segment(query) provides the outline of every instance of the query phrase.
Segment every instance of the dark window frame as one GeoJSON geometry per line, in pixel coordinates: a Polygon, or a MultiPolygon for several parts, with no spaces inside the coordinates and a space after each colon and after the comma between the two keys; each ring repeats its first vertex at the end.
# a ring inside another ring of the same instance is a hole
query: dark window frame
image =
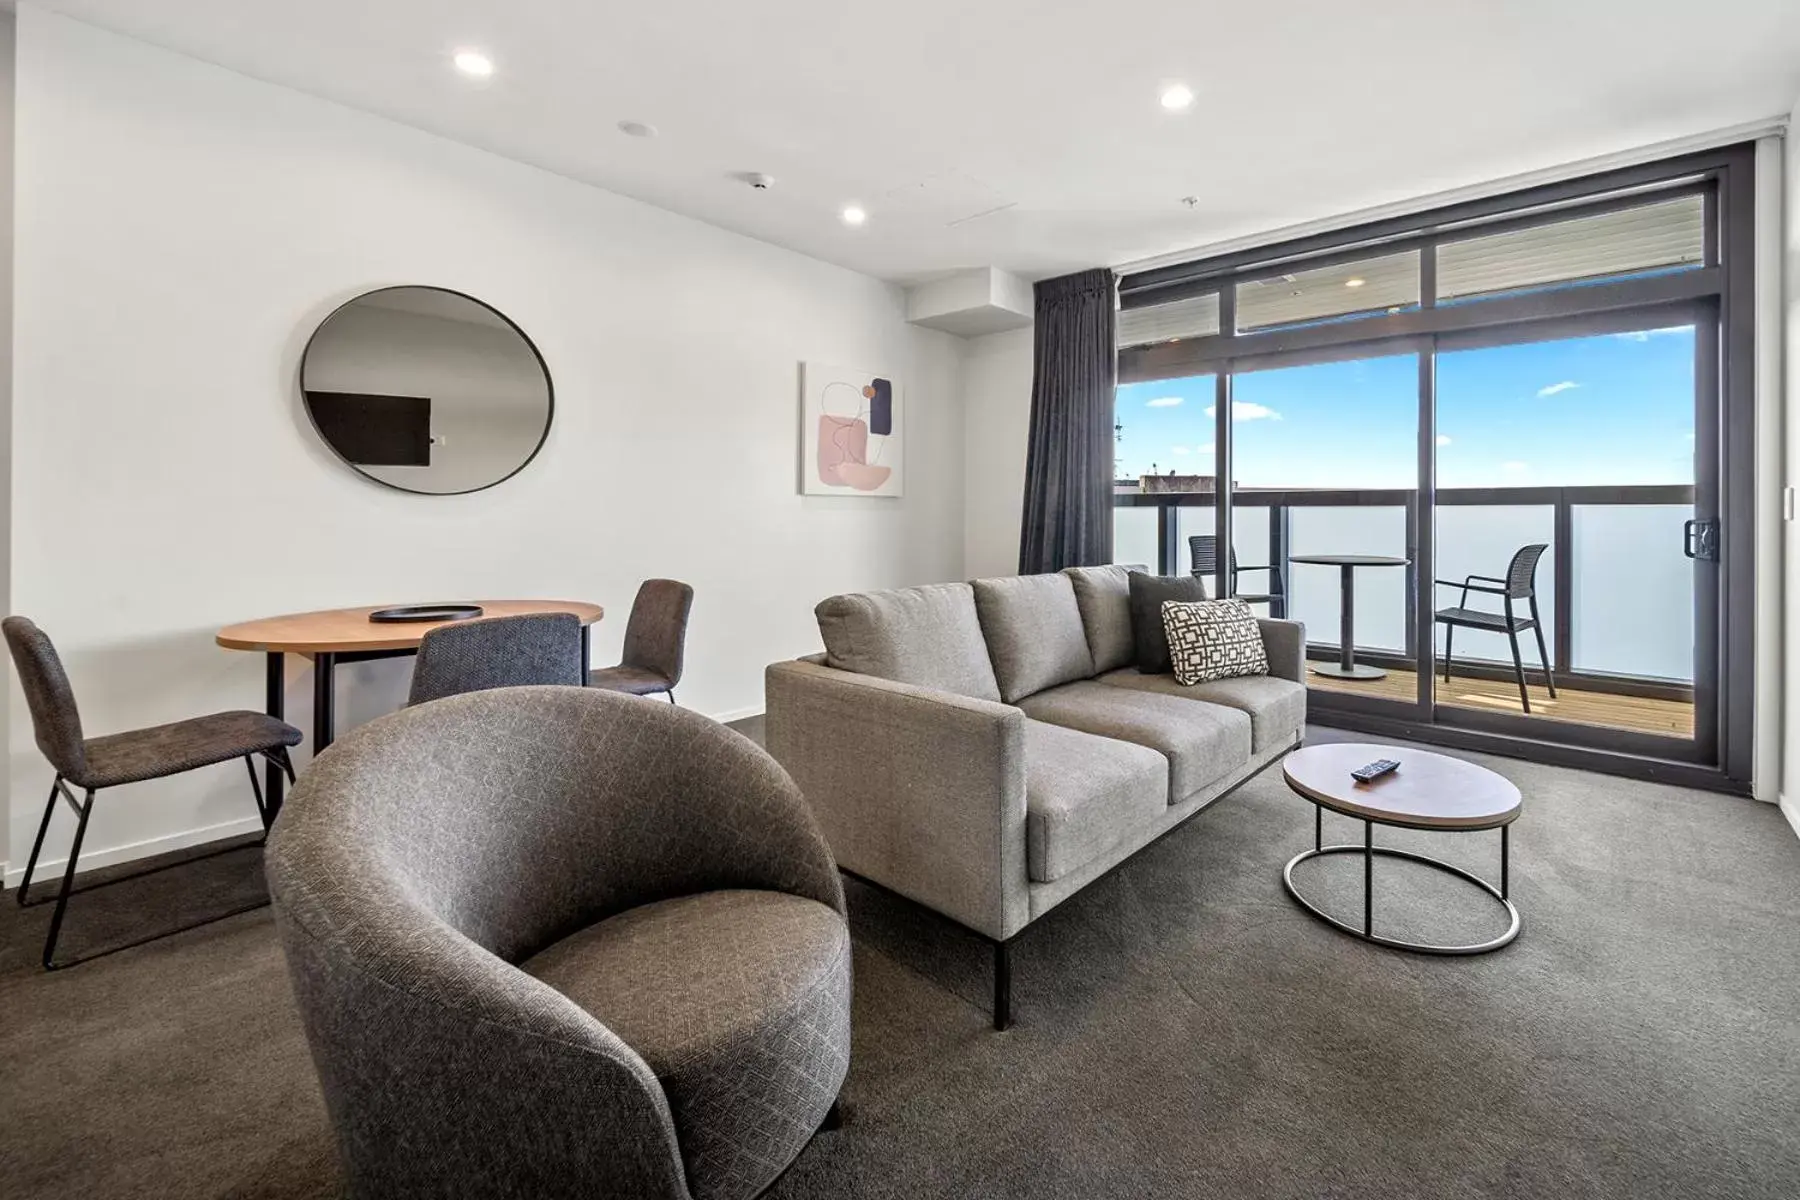
{"type": "MultiPolygon", "coordinates": [[[[1696,401],[1717,413],[1716,430],[1705,420],[1696,449],[1696,495],[1718,511],[1695,511],[1722,523],[1718,587],[1700,587],[1698,636],[1716,636],[1714,679],[1696,678],[1696,720],[1707,714],[1712,724],[1695,732],[1694,753],[1704,761],[1681,770],[1683,780],[1731,791],[1748,791],[1753,732],[1755,485],[1755,420],[1754,143],[1743,143],[1484,198],[1121,276],[1121,306],[1134,308],[1217,292],[1222,328],[1218,335],[1120,350],[1120,383],[1215,374],[1215,476],[1231,479],[1230,397],[1237,361],[1254,357],[1256,368],[1413,352],[1421,341],[1420,497],[1415,569],[1430,578],[1435,502],[1435,353],[1643,327],[1645,320],[1690,324],[1697,313],[1696,401]],[[1643,277],[1616,278],[1438,304],[1435,249],[1443,243],[1651,204],[1695,193],[1704,197],[1704,256],[1699,266],[1643,277]],[[1419,309],[1239,334],[1236,330],[1235,288],[1241,282],[1412,250],[1422,251],[1419,309]]],[[[1340,721],[1366,715],[1368,730],[1405,728],[1425,739],[1650,777],[1667,777],[1669,741],[1621,731],[1560,728],[1545,741],[1483,713],[1477,721],[1432,712],[1430,682],[1423,671],[1417,704],[1369,702],[1362,715],[1329,700],[1316,707],[1340,721]]],[[[1221,539],[1232,527],[1233,490],[1207,497],[1221,539]]],[[[1119,506],[1170,505],[1177,497],[1120,497],[1119,506]]]]}

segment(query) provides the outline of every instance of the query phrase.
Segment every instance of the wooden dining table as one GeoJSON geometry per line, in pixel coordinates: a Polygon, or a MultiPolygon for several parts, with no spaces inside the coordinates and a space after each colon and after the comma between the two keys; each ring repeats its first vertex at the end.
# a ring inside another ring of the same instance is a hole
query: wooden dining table
{"type": "MultiPolygon", "coordinates": [[[[372,622],[370,614],[393,605],[375,605],[280,615],[229,625],[219,630],[214,640],[225,649],[261,652],[266,655],[266,712],[285,720],[285,656],[293,652],[313,659],[313,753],[317,755],[331,744],[334,734],[334,672],[337,665],[414,655],[425,635],[434,629],[462,621],[372,622]]],[[[604,617],[603,607],[588,602],[549,600],[480,600],[467,602],[482,609],[481,618],[568,612],[581,620],[581,662],[589,663],[590,627],[604,617]]],[[[272,763],[267,770],[267,794],[271,815],[280,808],[284,776],[272,763]]]]}

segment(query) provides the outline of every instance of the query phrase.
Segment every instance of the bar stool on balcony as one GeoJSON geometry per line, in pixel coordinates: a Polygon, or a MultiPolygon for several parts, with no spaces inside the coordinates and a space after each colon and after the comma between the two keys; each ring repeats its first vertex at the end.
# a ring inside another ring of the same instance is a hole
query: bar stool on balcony
{"type": "Polygon", "coordinates": [[[1461,582],[1437,580],[1438,585],[1462,589],[1458,605],[1435,612],[1435,621],[1447,626],[1444,656],[1444,682],[1450,682],[1454,629],[1461,627],[1505,634],[1509,640],[1516,679],[1524,713],[1532,712],[1517,635],[1529,629],[1535,633],[1550,698],[1555,699],[1556,691],[1540,620],[1535,591],[1535,573],[1539,559],[1548,548],[1547,544],[1533,544],[1520,548],[1512,558],[1504,578],[1470,574],[1461,582]],[[1467,607],[1470,592],[1500,596],[1504,611],[1500,613],[1467,607]],[[1529,617],[1516,615],[1513,603],[1524,600],[1529,608],[1529,617]]]}
{"type": "MultiPolygon", "coordinates": [[[[1285,592],[1279,564],[1252,566],[1239,565],[1233,547],[1230,552],[1231,596],[1251,604],[1268,604],[1270,617],[1281,618],[1285,616],[1285,592]],[[1269,590],[1265,593],[1246,594],[1239,590],[1238,575],[1246,572],[1267,572],[1269,576],[1269,590]]],[[[1216,535],[1192,535],[1189,539],[1192,574],[1202,579],[1213,576],[1217,570],[1216,535]]]]}

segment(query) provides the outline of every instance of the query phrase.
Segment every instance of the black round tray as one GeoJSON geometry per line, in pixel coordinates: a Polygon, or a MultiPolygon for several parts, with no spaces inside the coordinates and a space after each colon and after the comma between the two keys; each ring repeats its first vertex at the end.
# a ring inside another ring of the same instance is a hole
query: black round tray
{"type": "Polygon", "coordinates": [[[439,603],[395,607],[377,610],[370,613],[369,620],[376,623],[435,622],[477,618],[483,615],[483,609],[476,605],[457,603],[439,603]]]}

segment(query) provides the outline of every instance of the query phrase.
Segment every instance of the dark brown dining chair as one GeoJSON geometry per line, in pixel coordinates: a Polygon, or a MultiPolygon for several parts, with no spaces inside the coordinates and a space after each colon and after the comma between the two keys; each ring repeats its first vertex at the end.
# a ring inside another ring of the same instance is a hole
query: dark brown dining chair
{"type": "Polygon", "coordinates": [[[1435,621],[1446,626],[1443,681],[1450,682],[1454,631],[1459,627],[1506,634],[1509,640],[1515,676],[1524,713],[1532,712],[1517,635],[1531,629],[1535,634],[1550,698],[1555,699],[1556,690],[1540,619],[1535,588],[1535,570],[1548,544],[1530,544],[1519,549],[1512,558],[1504,578],[1472,574],[1459,582],[1438,580],[1437,585],[1462,589],[1457,606],[1436,611],[1435,621]],[[1499,596],[1504,610],[1500,613],[1467,607],[1470,592],[1499,596]],[[1515,612],[1516,601],[1525,601],[1529,617],[1515,612]]]}
{"type": "MultiPolygon", "coordinates": [[[[1244,566],[1237,562],[1234,546],[1230,552],[1230,568],[1232,595],[1251,604],[1268,604],[1270,617],[1280,618],[1285,615],[1285,593],[1279,564],[1244,566]],[[1268,572],[1268,591],[1264,593],[1245,593],[1239,590],[1238,575],[1248,572],[1268,572]]],[[[1211,579],[1217,573],[1217,539],[1215,535],[1194,535],[1189,537],[1192,576],[1204,579],[1211,579]]]]}
{"type": "MultiPolygon", "coordinates": [[[[96,794],[102,789],[165,777],[239,758],[245,760],[265,834],[273,819],[258,777],[255,760],[258,754],[279,766],[293,783],[294,772],[287,750],[301,741],[301,731],[269,715],[252,711],[228,711],[138,730],[86,738],[69,680],[52,642],[31,620],[13,615],[0,622],[32,717],[37,745],[57,772],[17,895],[20,906],[45,903],[28,899],[30,885],[59,797],[75,813],[77,822],[43,952],[43,967],[55,970],[266,905],[267,897],[202,920],[57,962],[54,953],[71,893],[113,885],[212,855],[205,854],[74,889],[72,883],[96,794]],[[85,800],[78,801],[69,785],[85,791],[85,800]]],[[[211,853],[219,854],[243,848],[234,844],[211,853]]]]}
{"type": "Polygon", "coordinates": [[[476,620],[437,627],[427,632],[419,645],[408,702],[410,706],[457,694],[512,686],[559,685],[582,687],[585,681],[580,618],[570,613],[544,613],[476,620]]]}
{"type": "Polygon", "coordinates": [[[693,596],[692,586],[664,578],[644,581],[636,595],[626,630],[621,664],[596,670],[589,675],[589,686],[639,695],[666,694],[671,703],[675,702],[674,689],[682,677],[685,637],[693,596]]]}

